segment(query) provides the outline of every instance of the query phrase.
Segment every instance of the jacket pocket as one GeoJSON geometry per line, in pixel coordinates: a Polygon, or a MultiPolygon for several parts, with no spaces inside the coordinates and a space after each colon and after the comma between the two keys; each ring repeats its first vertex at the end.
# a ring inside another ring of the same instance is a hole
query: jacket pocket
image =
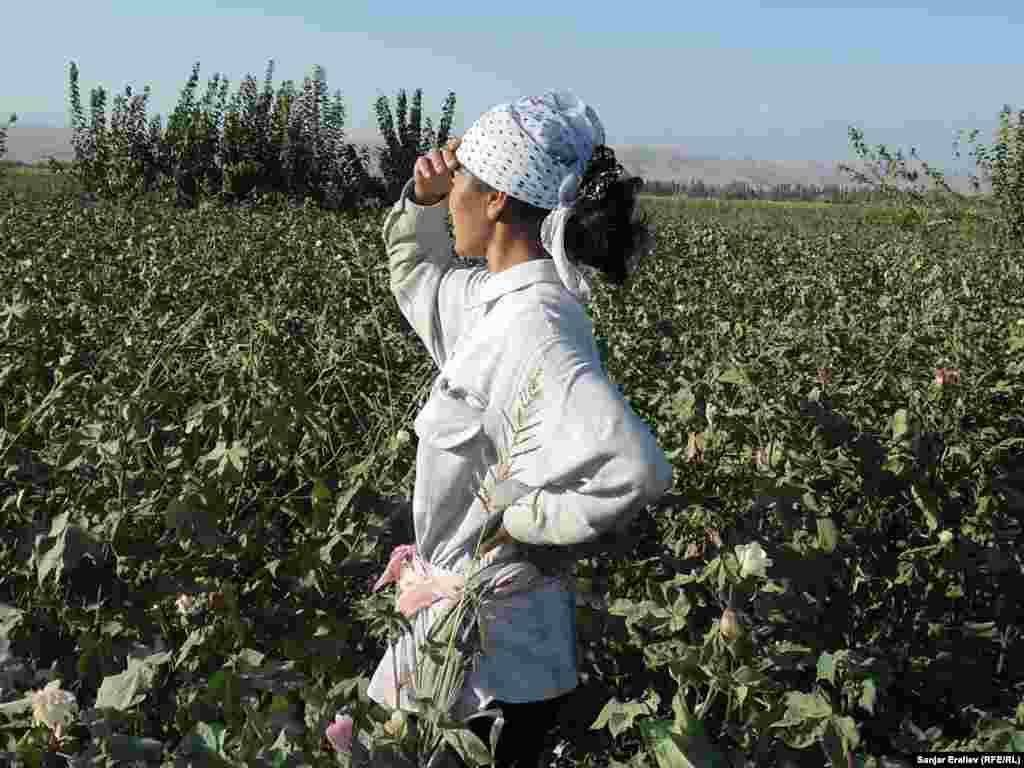
{"type": "Polygon", "coordinates": [[[414,421],[414,429],[419,438],[442,450],[459,453],[467,449],[470,443],[483,433],[486,403],[480,395],[452,385],[442,376],[428,400],[414,421]]]}

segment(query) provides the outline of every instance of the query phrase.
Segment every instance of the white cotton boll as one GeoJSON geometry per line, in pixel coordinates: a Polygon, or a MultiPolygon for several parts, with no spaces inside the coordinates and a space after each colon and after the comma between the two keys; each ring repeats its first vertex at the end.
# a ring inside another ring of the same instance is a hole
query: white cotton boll
{"type": "Polygon", "coordinates": [[[747,545],[736,545],[735,551],[740,567],[740,579],[752,575],[766,578],[766,570],[773,562],[768,556],[759,543],[755,542],[747,545]]]}
{"type": "Polygon", "coordinates": [[[77,714],[78,707],[75,697],[72,693],[60,689],[60,680],[50,682],[44,689],[28,693],[28,698],[31,704],[33,713],[33,720],[35,724],[44,724],[52,730],[60,726],[62,731],[71,723],[77,714]]]}

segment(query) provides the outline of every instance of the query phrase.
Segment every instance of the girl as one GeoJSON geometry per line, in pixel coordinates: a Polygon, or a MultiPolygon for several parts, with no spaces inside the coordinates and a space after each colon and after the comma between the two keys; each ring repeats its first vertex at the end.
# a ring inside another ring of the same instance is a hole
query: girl
{"type": "MultiPolygon", "coordinates": [[[[463,137],[423,156],[383,225],[392,294],[441,371],[414,425],[419,439],[413,509],[416,543],[402,552],[419,584],[403,579],[400,589],[428,591],[413,619],[414,632],[389,649],[371,681],[369,696],[387,707],[414,708],[408,697],[417,644],[454,595],[450,589],[471,562],[480,535],[487,537],[481,551],[505,567],[494,579],[526,578],[529,586],[495,600],[482,621],[486,643],[453,708],[459,718],[488,707],[500,707],[506,720],[495,754],[498,766],[535,766],[557,706],[577,685],[575,602],[569,572],[573,547],[622,527],[640,506],[654,502],[672,486],[672,468],[651,433],[605,376],[585,305],[591,292],[576,263],[591,265],[620,286],[650,240],[645,222],[632,220],[640,179],[623,179],[595,111],[567,91],[553,91],[499,106],[482,115],[463,137]],[[534,451],[515,457],[514,466],[495,467],[510,415],[527,391],[536,395],[534,451]],[[490,505],[476,497],[477,480],[489,472],[498,479],[490,505]],[[452,250],[461,257],[486,259],[486,266],[455,268],[452,250]],[[448,236],[445,213],[451,216],[455,244],[448,236]]],[[[490,719],[472,720],[474,731],[488,744],[490,719]]]]}

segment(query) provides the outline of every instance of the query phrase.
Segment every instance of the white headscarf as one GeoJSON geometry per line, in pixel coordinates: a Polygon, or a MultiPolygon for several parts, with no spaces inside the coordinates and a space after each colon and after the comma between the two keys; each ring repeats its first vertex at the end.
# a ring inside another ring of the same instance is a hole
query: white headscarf
{"type": "Polygon", "coordinates": [[[589,285],[580,271],[568,258],[564,245],[565,225],[574,208],[580,184],[595,147],[605,143],[604,129],[595,111],[569,91],[549,90],[539,97],[527,97],[510,104],[496,106],[481,116],[464,135],[456,152],[459,163],[475,176],[493,188],[532,205],[552,210],[541,226],[541,239],[544,247],[552,256],[562,284],[582,303],[588,302],[591,294],[589,285]]]}

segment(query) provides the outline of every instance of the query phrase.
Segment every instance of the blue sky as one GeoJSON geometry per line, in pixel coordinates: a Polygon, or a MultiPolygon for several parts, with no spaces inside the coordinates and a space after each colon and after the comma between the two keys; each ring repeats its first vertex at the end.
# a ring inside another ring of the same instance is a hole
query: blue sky
{"type": "Polygon", "coordinates": [[[152,85],[149,113],[169,114],[196,60],[201,63],[201,88],[216,71],[230,78],[232,93],[247,72],[262,82],[269,58],[275,59],[275,87],[288,78],[299,84],[317,63],[325,67],[330,91],[341,90],[354,140],[377,133],[372,104],[378,95],[422,87],[428,112],[436,118],[448,89],[457,94],[456,134],[491,106],[553,87],[566,87],[595,107],[604,122],[610,144],[676,144],[685,154],[766,159],[851,160],[847,125],[864,128],[868,143],[918,149],[925,158],[947,167],[953,165],[952,140],[956,129],[978,127],[989,137],[1003,103],[1024,107],[1024,4],[1020,0],[924,1],[893,9],[880,0],[856,4],[782,0],[722,0],[698,3],[633,1],[620,3],[525,0],[428,3],[333,0],[242,2],[179,0],[173,2],[17,2],[3,14],[14,34],[5,34],[0,113],[18,112],[20,124],[66,125],[68,63],[77,61],[85,107],[91,87],[101,84],[115,92],[152,85]]]}

